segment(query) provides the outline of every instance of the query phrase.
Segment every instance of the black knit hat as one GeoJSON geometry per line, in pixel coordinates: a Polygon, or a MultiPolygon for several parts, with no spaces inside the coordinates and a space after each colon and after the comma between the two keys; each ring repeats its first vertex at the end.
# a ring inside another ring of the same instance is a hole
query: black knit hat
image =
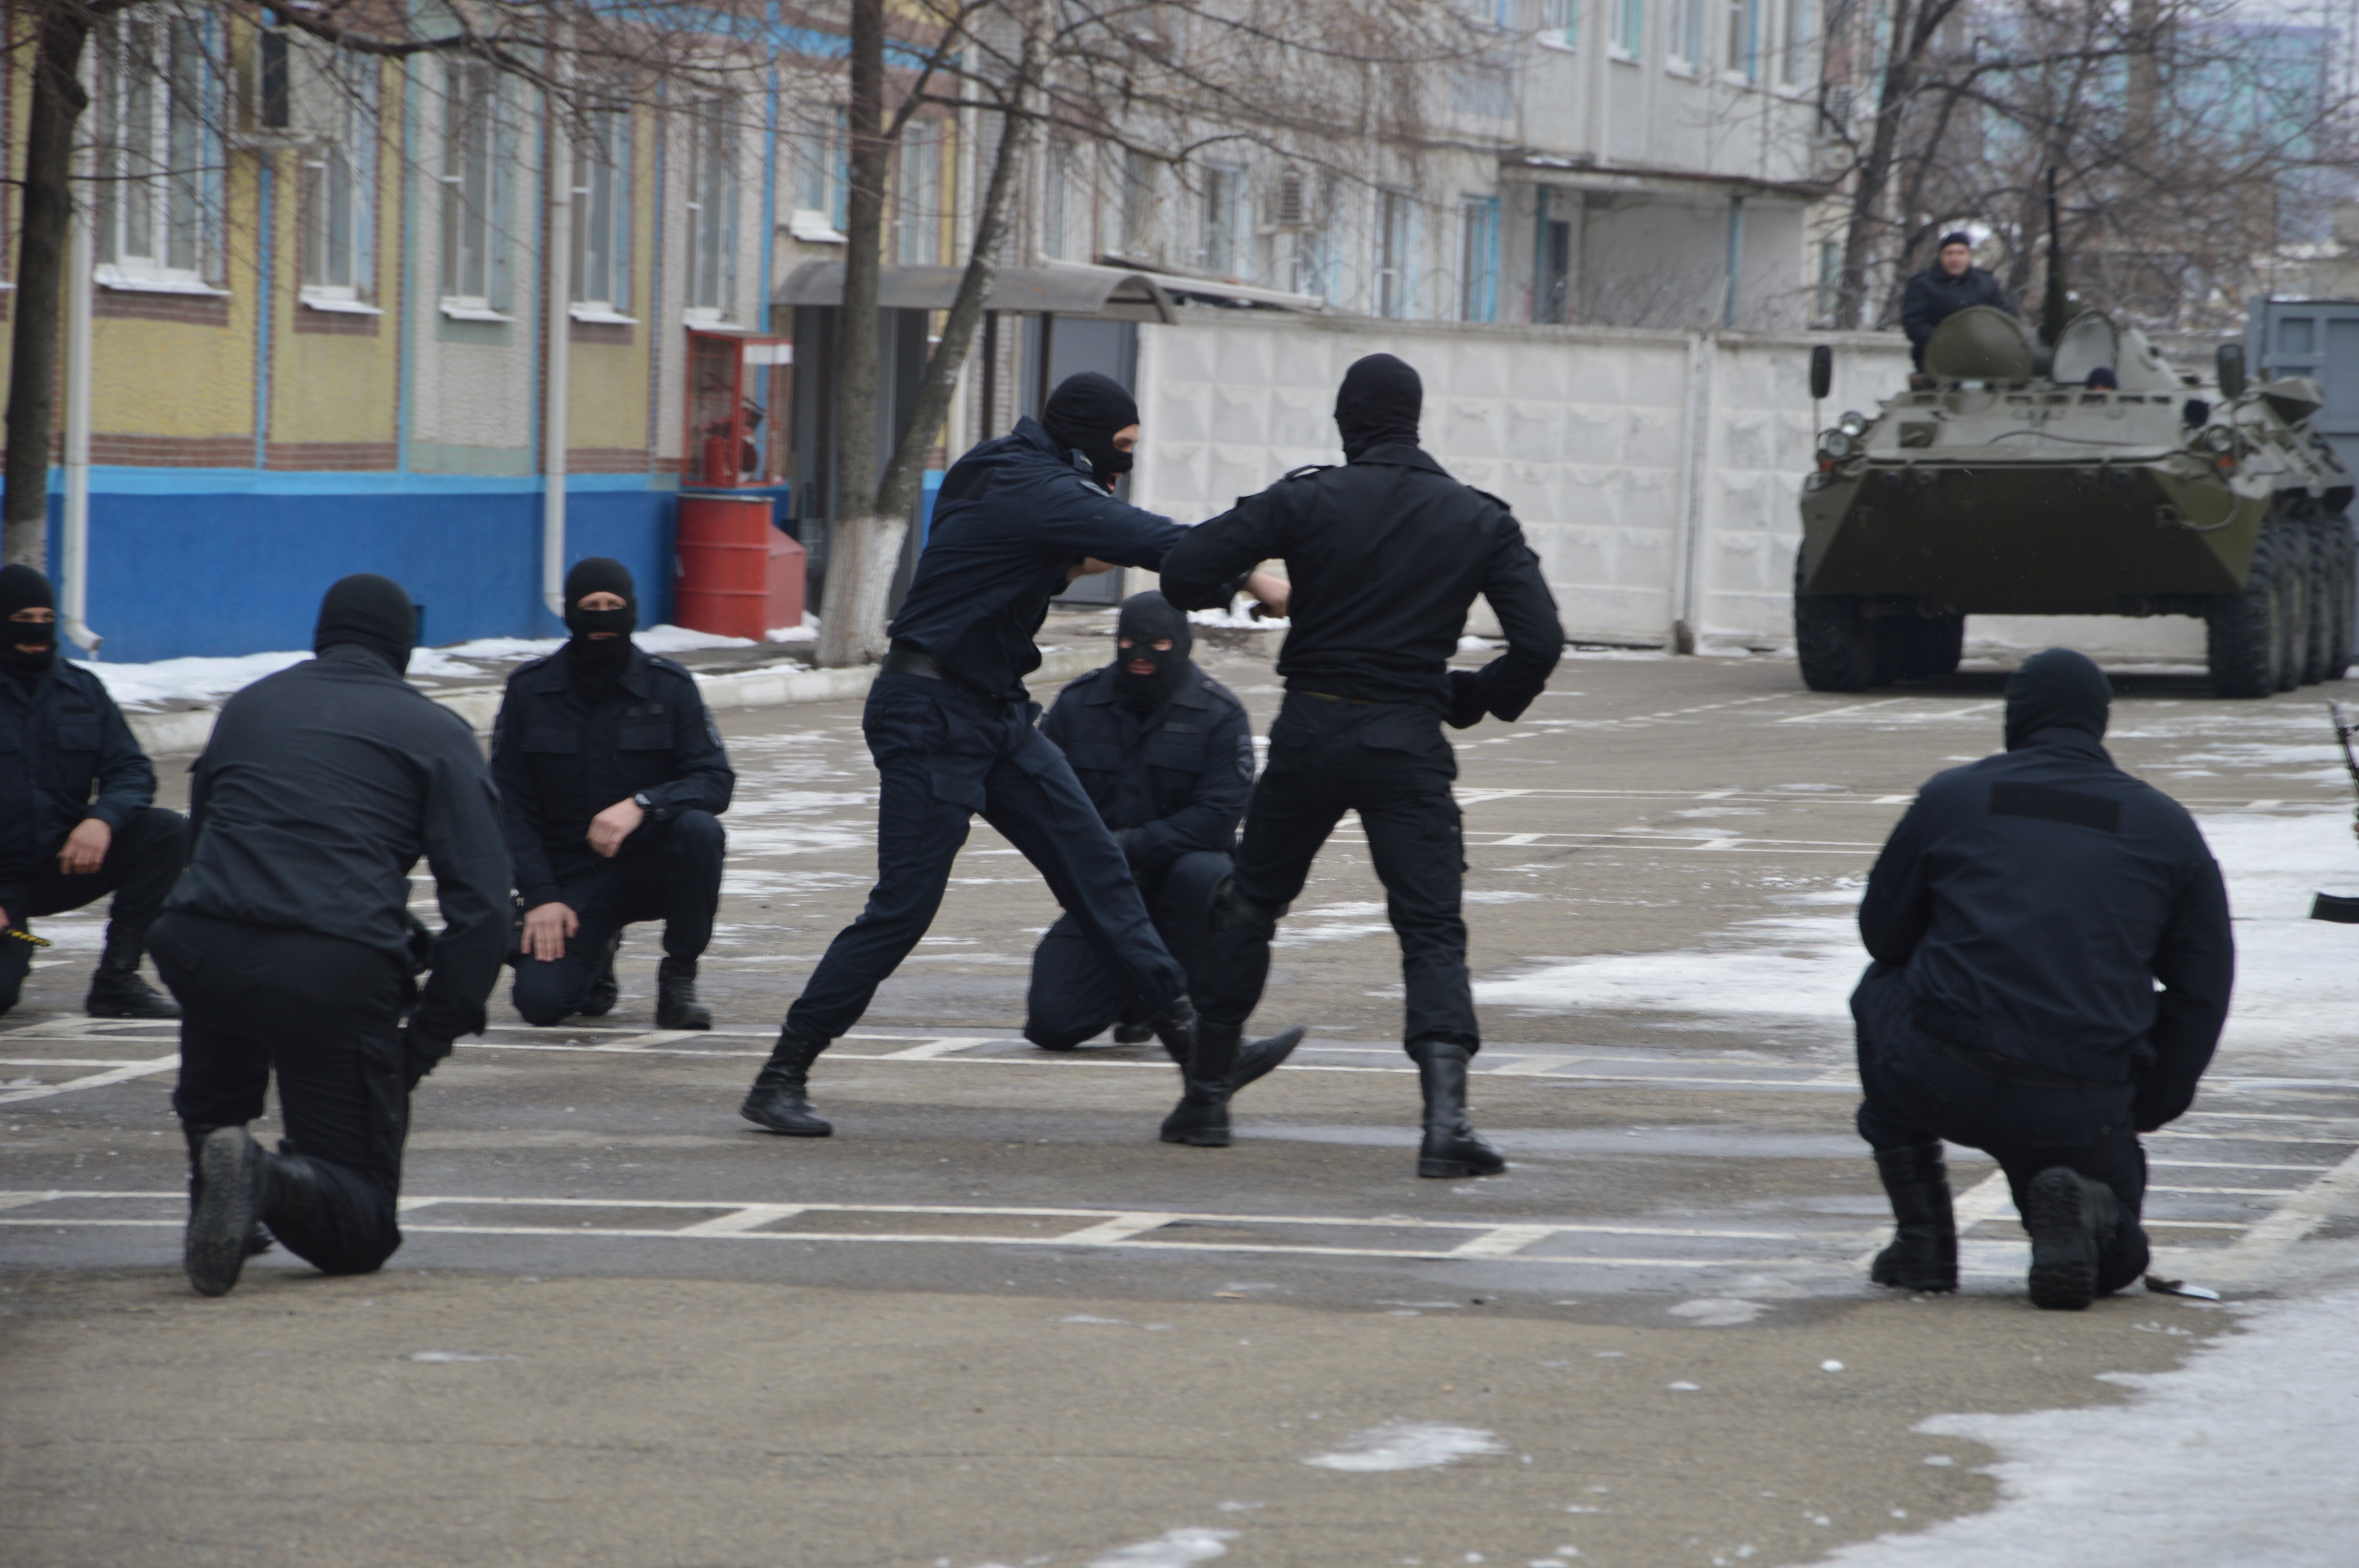
{"type": "Polygon", "coordinates": [[[357,645],[385,660],[397,674],[405,672],[415,643],[417,611],[405,588],[381,575],[364,573],[344,577],[331,587],[323,597],[314,636],[315,652],[342,644],[357,645]]]}

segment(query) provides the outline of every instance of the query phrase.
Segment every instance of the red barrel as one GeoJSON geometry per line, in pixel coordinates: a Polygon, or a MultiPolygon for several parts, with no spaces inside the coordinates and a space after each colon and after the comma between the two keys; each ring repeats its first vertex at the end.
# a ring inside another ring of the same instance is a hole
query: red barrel
{"type": "Polygon", "coordinates": [[[768,631],[798,626],[803,622],[807,554],[800,544],[774,526],[772,497],[684,493],[679,500],[674,622],[689,629],[761,641],[768,631]]]}

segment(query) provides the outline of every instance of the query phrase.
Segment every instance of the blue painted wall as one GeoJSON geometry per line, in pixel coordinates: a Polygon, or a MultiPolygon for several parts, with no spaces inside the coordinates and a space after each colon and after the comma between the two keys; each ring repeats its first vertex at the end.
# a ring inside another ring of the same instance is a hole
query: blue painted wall
{"type": "MultiPolygon", "coordinates": [[[[309,647],[320,597],[334,579],[353,572],[377,572],[401,582],[425,611],[421,641],[440,645],[488,636],[560,636],[562,628],[540,603],[538,483],[457,476],[255,473],[249,470],[105,470],[92,471],[88,622],[104,640],[103,657],[128,662],[309,647]]],[[[675,492],[636,476],[579,476],[569,484],[567,559],[609,555],[629,566],[640,589],[642,625],[669,619],[674,570],[675,492]]],[[[60,561],[61,486],[50,496],[50,561],[60,561]]]]}

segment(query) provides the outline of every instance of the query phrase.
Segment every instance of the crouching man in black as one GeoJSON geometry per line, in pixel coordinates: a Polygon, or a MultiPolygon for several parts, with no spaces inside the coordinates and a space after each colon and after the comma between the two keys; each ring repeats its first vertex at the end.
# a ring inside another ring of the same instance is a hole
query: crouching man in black
{"type": "Polygon", "coordinates": [[[50,584],[30,567],[0,568],[0,1015],[14,1008],[40,942],[26,925],[29,918],[80,908],[114,893],[104,947],[84,1003],[87,1014],[100,1018],[170,1019],[179,1011],[138,975],[147,931],[185,861],[187,826],[179,813],[154,806],[154,770],[102,682],[88,672],[58,657],[56,616],[50,584]]]}
{"type": "Polygon", "coordinates": [[[513,672],[495,730],[493,758],[524,914],[513,1000],[529,1022],[551,1026],[571,1014],[603,1016],[618,1000],[614,958],[627,924],[661,918],[666,923],[654,1022],[661,1030],[708,1030],[712,1015],[695,996],[698,960],[709,943],[720,894],[725,837],[718,817],[732,803],[734,774],[690,673],[670,661],[642,653],[629,639],[636,619],[634,585],[627,568],[609,558],[592,557],[572,567],[565,586],[567,645],[513,672]]]}
{"type": "Polygon", "coordinates": [[[1234,875],[1216,893],[1209,953],[1192,975],[1198,1055],[1164,1136],[1227,1124],[1227,1076],[1242,1027],[1261,997],[1276,925],[1305,885],[1315,854],[1347,810],[1358,813],[1400,946],[1407,1001],[1405,1048],[1419,1068],[1425,1111],[1419,1174],[1435,1178],[1499,1173],[1506,1162],[1472,1129],[1466,1104],[1467,1066],[1479,1047],[1462,909],[1463,859],[1454,752],[1441,727],[1468,728],[1488,715],[1513,719],[1538,696],[1562,652],[1562,628],[1537,560],[1506,504],[1454,480],[1418,445],[1422,382],[1406,362],[1384,353],[1356,361],[1340,386],[1334,412],[1347,460],[1342,467],[1301,470],[1189,533],[1162,564],[1163,592],[1181,608],[1211,607],[1235,573],[1270,557],[1288,563],[1290,628],[1277,665],[1288,693],[1270,736],[1268,764],[1252,795],[1234,875]],[[1478,671],[1448,667],[1476,596],[1486,597],[1506,633],[1507,652],[1478,671]]]}
{"type": "Polygon", "coordinates": [[[372,1272],[401,1244],[396,1214],[411,1090],[462,1035],[480,1032],[509,934],[509,869],[490,776],[467,724],[401,680],[412,650],[415,613],[405,589],[380,576],[342,579],[324,597],[314,639],[319,657],[255,682],[229,700],[193,773],[191,860],[150,937],[158,967],[183,1008],[180,1080],[172,1098],[192,1152],[193,1182],[184,1260],[193,1287],[212,1297],[232,1290],[263,1225],[295,1254],[331,1274],[372,1272]],[[445,929],[431,939],[409,911],[410,872],[422,853],[433,874],[445,929]],[[275,1072],[286,1134],[277,1153],[265,1152],[247,1133],[275,1072]]]}
{"type": "Polygon", "coordinates": [[[2111,693],[2103,673],[2082,654],[2053,648],[2026,662],[2007,684],[2005,753],[1940,774],[1925,784],[1877,860],[1858,918],[1873,964],[1852,999],[1864,1098],[1857,1118],[1896,1213],[1896,1239],[1873,1262],[1875,1282],[1915,1291],[1957,1288],[1957,1242],[1940,1141],[1984,1150],[2001,1164],[2032,1242],[2028,1292],[2038,1308],[2077,1310],[2141,1277],[2149,1257],[2139,1218],[2147,1170],[2136,1133],[2155,1130],[2188,1110],[2224,1022],[2234,967],[2229,914],[2219,871],[2195,823],[2176,801],[2117,769],[2102,745],[2111,693]]]}
{"type": "MultiPolygon", "coordinates": [[[[1039,727],[1063,753],[1127,860],[1156,929],[1182,968],[1191,971],[1202,961],[1213,891],[1232,870],[1236,828],[1252,789],[1255,767],[1250,723],[1242,703],[1190,660],[1192,635],[1187,618],[1158,592],[1144,592],[1124,602],[1116,627],[1116,660],[1067,685],[1039,727]]],[[[1183,1071],[1188,1066],[1189,1039],[1168,1025],[1158,1031],[1147,1022],[1147,1006],[1099,956],[1073,915],[1066,914],[1049,929],[1035,954],[1025,1034],[1046,1050],[1069,1050],[1114,1024],[1117,1042],[1135,1043],[1157,1034],[1183,1071]]],[[[1240,1088],[1277,1066],[1301,1039],[1300,1028],[1243,1047],[1234,1082],[1240,1088]]]]}

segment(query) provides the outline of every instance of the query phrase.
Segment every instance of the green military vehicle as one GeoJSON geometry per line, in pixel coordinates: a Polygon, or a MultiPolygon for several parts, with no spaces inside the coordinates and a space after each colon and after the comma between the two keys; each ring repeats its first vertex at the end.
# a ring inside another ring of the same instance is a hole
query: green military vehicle
{"type": "MultiPolygon", "coordinates": [[[[2247,384],[2241,345],[2220,348],[2214,385],[2172,371],[2137,328],[2090,310],[2063,324],[2060,292],[2041,338],[2004,310],[1974,306],[1944,319],[1926,346],[1925,373],[1871,416],[1849,412],[1822,434],[1799,502],[1804,539],[1796,568],[1795,623],[1801,674],[1812,690],[1848,691],[1955,671],[1967,614],[2194,615],[2206,621],[2209,673],[2219,696],[2248,698],[2343,676],[2353,659],[2354,543],[2346,516],[2354,480],[2310,421],[2323,398],[2317,382],[2296,376],[2247,384]]],[[[1825,395],[1832,361],[1823,345],[1812,354],[1813,395],[1825,395]]]]}

